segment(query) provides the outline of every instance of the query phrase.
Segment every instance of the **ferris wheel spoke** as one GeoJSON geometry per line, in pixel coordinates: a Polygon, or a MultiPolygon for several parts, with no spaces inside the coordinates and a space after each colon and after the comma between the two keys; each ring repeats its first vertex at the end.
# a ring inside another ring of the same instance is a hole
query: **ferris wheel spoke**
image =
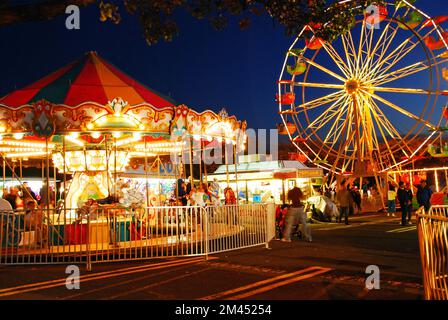
{"type": "Polygon", "coordinates": [[[384,92],[399,93],[420,94],[426,94],[424,95],[433,94],[444,94],[448,95],[448,90],[430,90],[426,89],[408,88],[388,87],[369,87],[369,89],[374,91],[377,92],[384,92]]]}
{"type": "Polygon", "coordinates": [[[374,28],[371,28],[367,33],[364,43],[365,45],[365,51],[362,51],[365,55],[360,72],[361,78],[364,78],[370,68],[370,65],[372,61],[372,55],[374,58],[375,54],[372,51],[373,42],[374,34],[374,28]]]}
{"type": "MultiPolygon", "coordinates": [[[[342,129],[346,123],[346,118],[344,118],[344,114],[348,113],[347,112],[347,108],[340,108],[336,119],[333,123],[330,129],[322,142],[320,147],[316,154],[319,158],[321,153],[324,149],[324,147],[327,147],[327,149],[332,150],[338,139],[337,134],[341,135],[342,129]],[[328,143],[330,143],[330,139],[332,139],[331,145],[327,146],[328,143]]],[[[347,98],[345,98],[345,106],[347,102],[347,98]]],[[[328,151],[325,157],[324,158],[325,160],[328,155],[328,151]]],[[[311,138],[312,134],[308,137],[311,138]]]]}
{"type": "Polygon", "coordinates": [[[369,106],[370,110],[375,114],[375,119],[376,119],[382,123],[384,127],[391,137],[403,142],[403,145],[407,148],[409,152],[412,152],[410,147],[409,146],[398,131],[394,125],[390,122],[388,118],[381,109],[375,102],[372,97],[368,97],[368,98],[363,96],[363,99],[365,99],[365,103],[369,106]]]}
{"type": "Polygon", "coordinates": [[[360,148],[359,146],[361,157],[360,155],[359,159],[364,159],[368,157],[373,149],[371,133],[373,127],[371,123],[370,111],[367,110],[359,97],[356,97],[358,109],[357,115],[358,119],[358,127],[357,129],[361,135],[359,138],[360,142],[360,148]]]}
{"type": "MultiPolygon", "coordinates": [[[[399,45],[388,55],[381,61],[379,61],[375,70],[377,71],[377,75],[380,76],[388,71],[411,52],[421,43],[417,38],[415,42],[411,40],[416,36],[413,34],[409,37],[399,45]],[[383,68],[384,64],[388,65],[383,68]],[[406,45],[410,44],[410,46],[406,45]]],[[[437,30],[433,27],[430,31],[425,34],[422,38],[428,37],[432,32],[437,30]]]]}
{"type": "MultiPolygon", "coordinates": [[[[351,131],[349,130],[349,126],[347,126],[347,132],[346,136],[347,138],[343,143],[341,142],[339,146],[336,158],[333,165],[332,169],[335,170],[339,160],[342,158],[343,164],[341,167],[343,173],[345,170],[345,160],[343,157],[346,153],[342,151],[344,151],[349,147],[351,142],[353,141],[355,133],[355,131],[351,131]]],[[[350,127],[351,125],[351,120],[350,122],[350,127]]]]}
{"type": "MultiPolygon", "coordinates": [[[[382,113],[381,109],[377,108],[376,109],[373,107],[377,105],[372,101],[367,101],[369,100],[373,100],[371,99],[366,100],[366,97],[362,97],[362,98],[369,107],[371,112],[373,113],[373,118],[375,121],[377,125],[378,130],[380,133],[386,147],[389,152],[389,156],[393,159],[394,162],[396,162],[394,154],[391,147],[389,143],[390,138],[388,138],[383,129],[383,128],[389,133],[390,137],[393,137],[393,135],[387,127],[387,126],[383,121],[383,119],[387,119],[386,117],[382,117],[382,113]],[[376,112],[379,111],[380,113],[376,112]]],[[[376,132],[374,129],[373,131],[376,137],[376,132]]],[[[379,143],[378,142],[378,147],[379,147],[379,143]]]]}
{"type": "Polygon", "coordinates": [[[357,52],[355,41],[353,41],[352,31],[348,31],[347,34],[347,39],[348,37],[347,44],[348,42],[348,47],[350,50],[353,57],[353,65],[355,73],[356,76],[358,71],[359,73],[359,58],[357,52]]]}
{"type": "Polygon", "coordinates": [[[300,105],[295,107],[295,110],[286,110],[280,113],[289,114],[299,114],[321,106],[325,105],[334,101],[338,99],[343,93],[342,91],[338,91],[336,92],[328,95],[312,100],[300,105]],[[301,110],[296,110],[299,109],[301,110]]]}
{"type": "Polygon", "coordinates": [[[371,73],[377,75],[375,76],[380,76],[386,72],[395,65],[418,45],[418,42],[414,42],[408,39],[408,41],[404,42],[397,47],[394,51],[385,57],[381,55],[371,73]],[[411,46],[405,50],[406,46],[411,41],[411,46]],[[396,50],[400,50],[397,53],[396,50]]]}
{"type": "Polygon", "coordinates": [[[343,45],[346,58],[347,64],[348,65],[352,75],[354,75],[355,69],[355,56],[349,51],[353,52],[353,47],[350,47],[350,44],[348,39],[346,39],[346,34],[342,34],[341,37],[342,43],[343,45]]]}
{"type": "Polygon", "coordinates": [[[399,106],[375,94],[370,92],[364,91],[366,93],[376,100],[379,101],[384,104],[408,117],[421,123],[433,130],[437,130],[436,129],[432,124],[425,120],[419,117],[399,106]]]}
{"type": "MultiPolygon", "coordinates": [[[[363,49],[364,43],[366,36],[366,28],[367,30],[366,23],[366,19],[363,19],[361,29],[360,35],[360,39],[358,45],[357,54],[356,65],[356,69],[357,73],[354,74],[358,77],[360,77],[361,65],[363,65],[363,49]]],[[[351,31],[348,32],[351,34],[351,31]]]]}
{"type": "Polygon", "coordinates": [[[321,83],[303,82],[295,82],[292,84],[296,86],[307,87],[321,88],[332,89],[339,89],[341,90],[345,88],[346,87],[342,84],[333,84],[321,83]]]}
{"type": "Polygon", "coordinates": [[[318,69],[330,75],[343,82],[345,82],[345,79],[340,75],[334,72],[323,66],[312,60],[305,57],[303,57],[303,61],[304,61],[318,69]]]}
{"type": "Polygon", "coordinates": [[[448,58],[439,59],[445,56],[442,53],[430,61],[429,63],[427,59],[413,64],[393,71],[382,75],[377,77],[372,80],[373,84],[377,86],[397,80],[431,68],[448,62],[448,58]]]}
{"type": "Polygon", "coordinates": [[[337,115],[339,110],[338,108],[345,98],[345,96],[342,96],[336,101],[307,126],[307,128],[313,130],[323,128],[323,126],[335,117],[336,113],[337,115]]]}
{"type": "Polygon", "coordinates": [[[335,63],[341,71],[346,77],[350,77],[350,75],[352,71],[339,54],[330,43],[323,43],[323,47],[324,49],[330,57],[335,63]]]}
{"type": "Polygon", "coordinates": [[[364,80],[373,74],[376,69],[375,67],[380,60],[382,59],[392,43],[393,40],[397,34],[398,28],[391,28],[390,26],[392,21],[390,20],[384,29],[371,53],[369,55],[369,60],[368,58],[369,63],[364,67],[363,80],[364,80]],[[392,33],[389,34],[390,29],[392,29],[392,33]],[[379,48],[381,50],[378,52],[379,48]],[[377,57],[377,59],[374,58],[377,57]]]}
{"type": "MultiPolygon", "coordinates": [[[[351,130],[350,129],[352,124],[352,120],[350,117],[350,99],[346,99],[346,107],[341,109],[341,111],[338,116],[335,122],[339,125],[333,126],[327,134],[323,145],[330,143],[329,149],[333,150],[338,142],[339,142],[341,148],[343,141],[340,141],[340,140],[344,133],[346,137],[346,140],[343,140],[345,145],[349,139],[350,134],[351,130]]],[[[319,149],[319,154],[323,150],[323,146],[319,149]]]]}

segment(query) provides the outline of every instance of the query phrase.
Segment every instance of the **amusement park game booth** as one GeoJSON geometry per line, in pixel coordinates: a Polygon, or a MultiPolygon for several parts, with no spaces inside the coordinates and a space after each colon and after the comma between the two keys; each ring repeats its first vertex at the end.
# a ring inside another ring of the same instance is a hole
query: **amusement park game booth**
{"type": "Polygon", "coordinates": [[[323,182],[323,169],[308,167],[301,162],[297,161],[283,160],[271,160],[269,156],[259,155],[245,155],[238,158],[238,163],[235,170],[234,165],[220,165],[213,174],[208,175],[207,180],[212,181],[216,178],[222,189],[226,188],[228,184],[233,190],[238,191],[238,197],[240,201],[246,201],[247,203],[270,202],[274,201],[277,205],[287,202],[286,196],[289,189],[297,185],[305,193],[306,197],[314,196],[315,188],[319,188],[323,182]]]}

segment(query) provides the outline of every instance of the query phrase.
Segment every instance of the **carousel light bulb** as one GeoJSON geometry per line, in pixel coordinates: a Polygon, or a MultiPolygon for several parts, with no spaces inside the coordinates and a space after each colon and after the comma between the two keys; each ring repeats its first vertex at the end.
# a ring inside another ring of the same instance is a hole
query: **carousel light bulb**
{"type": "Polygon", "coordinates": [[[17,140],[19,140],[23,138],[24,137],[24,133],[14,133],[13,137],[17,140]]]}
{"type": "Polygon", "coordinates": [[[222,143],[223,139],[220,137],[218,137],[217,140],[219,143],[222,143]]]}
{"type": "Polygon", "coordinates": [[[210,136],[208,136],[207,139],[208,142],[210,142],[214,139],[210,136]]]}
{"type": "Polygon", "coordinates": [[[93,132],[92,134],[91,132],[91,137],[95,139],[97,139],[101,137],[101,133],[97,132],[93,132]]]}
{"type": "Polygon", "coordinates": [[[146,127],[142,124],[140,124],[139,127],[140,130],[144,130],[145,128],[146,127]]]}
{"type": "Polygon", "coordinates": [[[122,134],[121,132],[113,132],[112,135],[114,138],[120,138],[122,134]]]}
{"type": "Polygon", "coordinates": [[[5,132],[6,130],[7,129],[3,126],[0,126],[0,132],[5,132]]]}
{"type": "Polygon", "coordinates": [[[200,135],[193,135],[193,139],[197,141],[200,140],[200,135]]]}
{"type": "Polygon", "coordinates": [[[0,135],[0,140],[2,140],[3,139],[3,135],[0,135]]]}
{"type": "Polygon", "coordinates": [[[142,135],[141,134],[140,132],[134,132],[133,135],[134,139],[136,139],[140,140],[142,135]]]}
{"type": "Polygon", "coordinates": [[[71,132],[70,134],[70,138],[71,137],[75,139],[79,138],[80,135],[79,132],[71,132]]]}
{"type": "Polygon", "coordinates": [[[88,123],[87,125],[87,129],[89,129],[90,130],[94,128],[92,127],[94,127],[92,123],[88,123]]]}

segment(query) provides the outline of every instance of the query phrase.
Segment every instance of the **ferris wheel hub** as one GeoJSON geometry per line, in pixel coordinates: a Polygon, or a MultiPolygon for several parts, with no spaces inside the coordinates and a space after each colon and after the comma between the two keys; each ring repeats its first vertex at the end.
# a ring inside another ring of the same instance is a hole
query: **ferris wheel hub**
{"type": "Polygon", "coordinates": [[[353,95],[357,93],[361,86],[361,84],[359,80],[355,79],[350,79],[346,81],[345,86],[345,90],[348,94],[353,95]]]}

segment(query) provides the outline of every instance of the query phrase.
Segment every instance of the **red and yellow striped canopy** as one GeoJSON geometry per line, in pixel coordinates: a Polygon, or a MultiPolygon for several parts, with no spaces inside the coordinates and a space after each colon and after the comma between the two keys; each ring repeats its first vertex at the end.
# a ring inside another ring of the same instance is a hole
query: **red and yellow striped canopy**
{"type": "Polygon", "coordinates": [[[169,98],[141,84],[113,66],[102,58],[95,52],[88,52],[80,59],[68,65],[61,68],[38,81],[24,88],[15,91],[0,99],[0,103],[13,108],[33,103],[43,99],[55,104],[63,104],[69,106],[77,106],[86,102],[95,102],[102,105],[106,105],[110,101],[117,97],[121,97],[131,105],[134,105],[146,102],[158,108],[165,107],[174,106],[175,102],[169,98]]]}

